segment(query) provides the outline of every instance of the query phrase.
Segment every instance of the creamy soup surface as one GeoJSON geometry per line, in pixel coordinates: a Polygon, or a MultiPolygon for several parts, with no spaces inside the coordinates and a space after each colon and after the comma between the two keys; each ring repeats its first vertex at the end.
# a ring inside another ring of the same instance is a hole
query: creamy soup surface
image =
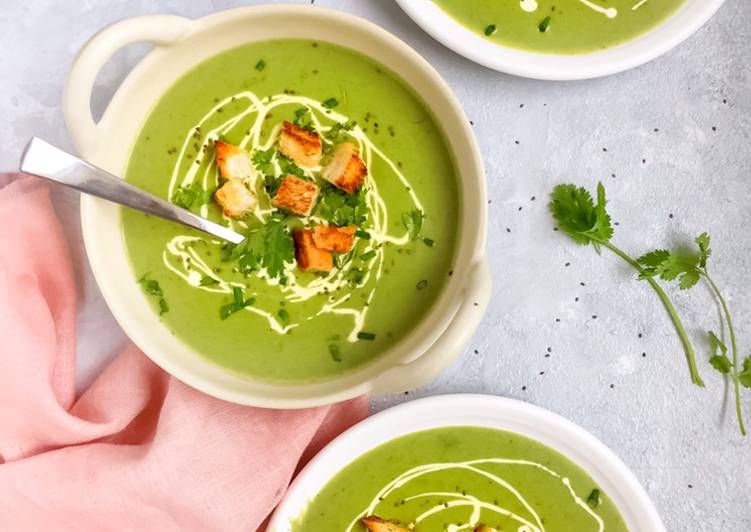
{"type": "Polygon", "coordinates": [[[125,178],[141,188],[248,236],[239,247],[144,214],[123,209],[124,233],[134,275],[162,322],[178,337],[212,361],[236,373],[272,381],[301,382],[331,378],[370,361],[405,336],[426,315],[451,274],[460,220],[460,201],[452,152],[430,111],[404,82],[384,67],[354,51],[322,42],[279,40],[251,44],[222,53],[198,65],[168,90],[150,113],[133,148],[125,178]]]}

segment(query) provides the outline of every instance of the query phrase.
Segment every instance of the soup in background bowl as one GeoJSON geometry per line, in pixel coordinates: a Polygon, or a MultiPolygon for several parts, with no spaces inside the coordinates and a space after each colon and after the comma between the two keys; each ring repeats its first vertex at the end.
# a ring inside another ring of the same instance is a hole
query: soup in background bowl
{"type": "Polygon", "coordinates": [[[73,66],[64,100],[65,119],[82,157],[169,201],[230,226],[248,236],[237,248],[190,230],[88,197],[82,199],[82,229],[92,271],[114,316],[137,345],[159,365],[188,384],[223,399],[260,406],[287,408],[332,403],[362,394],[403,391],[431,380],[457,356],[478,324],[489,298],[490,282],[484,248],[487,204],[482,159],[468,121],[447,85],[424,59],[392,35],[359,18],[315,7],[283,5],[235,9],[194,21],[169,15],[129,19],[103,30],[86,45],[73,66]],[[124,80],[98,124],[90,117],[89,100],[97,71],[118,48],[142,40],[158,44],[124,80]]]}
{"type": "Polygon", "coordinates": [[[665,529],[655,509],[639,482],[614,453],[585,430],[549,411],[519,401],[495,396],[458,394],[421,398],[379,412],[340,435],[315,456],[295,479],[269,522],[268,532],[303,532],[325,530],[348,532],[384,531],[391,532],[491,531],[538,532],[547,531],[606,532],[638,531],[661,532],[665,529]]]}
{"type": "Polygon", "coordinates": [[[713,16],[725,0],[396,0],[402,9],[431,36],[456,52],[480,64],[505,73],[542,80],[578,80],[610,75],[641,65],[662,55],[688,38],[713,16]]]}

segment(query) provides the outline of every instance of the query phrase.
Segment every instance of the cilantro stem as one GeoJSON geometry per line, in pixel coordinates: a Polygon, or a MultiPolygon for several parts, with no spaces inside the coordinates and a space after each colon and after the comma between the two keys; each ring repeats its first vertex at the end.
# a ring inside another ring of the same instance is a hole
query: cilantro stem
{"type": "Polygon", "coordinates": [[[747,433],[743,418],[740,395],[740,384],[737,377],[738,369],[738,365],[737,346],[734,328],[731,316],[726,302],[719,289],[710,276],[706,268],[702,268],[700,271],[707,282],[716,298],[720,303],[726,322],[729,333],[731,347],[733,371],[733,377],[732,379],[734,388],[736,413],[741,433],[744,437],[747,433]]]}
{"type": "Polygon", "coordinates": [[[680,317],[669,297],[662,288],[651,276],[647,275],[641,265],[622,250],[606,241],[590,235],[590,238],[611,251],[622,259],[636,270],[650,285],[657,294],[667,311],[678,334],[684,349],[692,382],[698,386],[704,387],[705,385],[699,374],[696,362],[695,354],[690,340],[680,317]]]}

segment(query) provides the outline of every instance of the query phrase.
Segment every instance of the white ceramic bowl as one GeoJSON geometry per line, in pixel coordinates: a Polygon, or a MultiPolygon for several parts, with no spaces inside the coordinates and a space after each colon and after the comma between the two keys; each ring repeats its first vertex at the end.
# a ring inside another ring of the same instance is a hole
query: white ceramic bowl
{"type": "Polygon", "coordinates": [[[635,39],[618,46],[601,51],[585,54],[567,56],[536,53],[513,49],[488,40],[466,28],[443,11],[431,0],[396,0],[403,10],[430,35],[454,51],[480,64],[499,71],[519,76],[545,80],[575,80],[601,77],[630,69],[650,61],[667,52],[689,37],[711,18],[725,0],[687,0],[677,11],[661,24],[635,39]]]}
{"type": "Polygon", "coordinates": [[[84,241],[93,273],[107,303],[120,325],[135,343],[160,366],[184,382],[211,395],[237,403],[276,408],[295,408],[338,402],[361,394],[397,392],[419,386],[435,378],[462,350],[479,323],[490,294],[490,279],[484,250],[487,212],[484,171],[481,156],[469,123],[452,92],[428,62],[397,38],[365,20],[334,11],[309,6],[278,5],[234,9],[194,20],[173,16],[150,16],[125,20],[103,30],[84,45],[70,73],[63,104],[66,120],[77,150],[85,159],[118,175],[124,173],[131,148],[145,119],[162,94],[189,69],[220,52],[251,42],[284,38],[300,38],[327,41],[354,49],[382,63],[402,78],[419,93],[446,134],[456,160],[460,181],[463,214],[454,273],[436,302],[408,336],[367,365],[341,377],[313,384],[280,385],[235,375],[208,361],[181,341],[160,323],[133,276],[124,244],[119,207],[92,197],[82,197],[81,208],[84,241]],[[97,72],[116,50],[132,42],[147,41],[156,45],[123,82],[100,121],[96,124],[90,113],[91,92],[97,72]]]}
{"type": "Polygon", "coordinates": [[[619,510],[629,530],[636,532],[664,532],[665,528],[654,506],[639,482],[618,457],[601,442],[577,425],[547,410],[519,401],[494,396],[461,394],[437,396],[412,401],[381,412],[359,423],[335,439],[310,461],[293,482],[269,523],[267,532],[291,532],[290,523],[301,515],[310,502],[336,473],[368,451],[395,438],[418,431],[442,427],[459,426],[479,426],[514,432],[538,441],[560,452],[585,470],[610,498],[619,510]]]}

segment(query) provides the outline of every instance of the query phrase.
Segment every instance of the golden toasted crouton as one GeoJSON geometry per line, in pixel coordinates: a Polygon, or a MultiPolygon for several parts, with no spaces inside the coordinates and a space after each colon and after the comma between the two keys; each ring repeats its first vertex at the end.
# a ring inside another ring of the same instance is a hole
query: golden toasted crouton
{"type": "Polygon", "coordinates": [[[361,522],[365,525],[369,532],[411,532],[409,529],[397,522],[385,520],[377,516],[368,516],[361,519],[361,522]]]}
{"type": "Polygon", "coordinates": [[[498,532],[497,529],[481,524],[474,529],[474,532],[498,532]]]}
{"type": "Polygon", "coordinates": [[[222,210],[225,215],[232,218],[240,218],[246,215],[255,208],[257,204],[257,200],[254,194],[245,185],[240,179],[230,179],[224,183],[221,187],[216,190],[213,197],[222,210]]]}
{"type": "Polygon", "coordinates": [[[308,229],[296,229],[293,233],[293,238],[295,246],[295,252],[297,263],[300,269],[304,271],[311,271],[328,272],[332,270],[333,266],[333,256],[329,251],[323,250],[316,247],[313,239],[313,232],[308,229]]]}
{"type": "Polygon", "coordinates": [[[229,180],[234,179],[241,179],[249,177],[251,172],[250,160],[248,154],[239,147],[217,139],[215,146],[216,161],[222,178],[229,180]]]}
{"type": "Polygon", "coordinates": [[[355,193],[362,185],[368,173],[367,167],[360,157],[354,144],[350,143],[344,143],[337,146],[332,157],[326,166],[322,169],[322,177],[337,187],[350,194],[355,193]]]}
{"type": "Polygon", "coordinates": [[[316,225],[313,229],[313,239],[317,248],[338,253],[347,253],[352,249],[354,241],[354,235],[356,230],[355,226],[338,227],[331,225],[316,225]]]}
{"type": "Polygon", "coordinates": [[[319,191],[319,187],[313,182],[301,179],[294,176],[288,175],[283,180],[272,202],[275,207],[287,210],[300,216],[308,216],[315,205],[319,191]]]}
{"type": "Polygon", "coordinates": [[[317,166],[320,162],[322,155],[322,142],[320,136],[314,132],[298,126],[288,121],[284,121],[279,142],[279,146],[281,153],[288,157],[299,165],[308,167],[317,166]]]}

